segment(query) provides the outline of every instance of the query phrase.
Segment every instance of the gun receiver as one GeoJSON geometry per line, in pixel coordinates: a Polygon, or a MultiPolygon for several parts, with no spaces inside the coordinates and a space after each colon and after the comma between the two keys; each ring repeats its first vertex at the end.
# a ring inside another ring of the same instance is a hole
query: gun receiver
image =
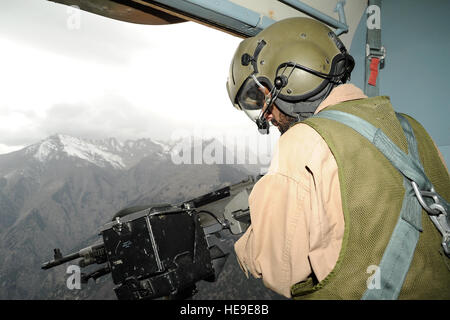
{"type": "Polygon", "coordinates": [[[184,208],[194,209],[199,213],[207,213],[208,215],[201,215],[201,223],[206,233],[213,232],[215,226],[218,228],[224,227],[229,228],[232,234],[239,234],[245,232],[250,223],[249,207],[248,202],[248,197],[254,185],[261,176],[256,177],[250,176],[247,179],[233,185],[228,186],[185,202],[181,204],[184,208]],[[216,225],[218,221],[220,226],[216,225]]]}

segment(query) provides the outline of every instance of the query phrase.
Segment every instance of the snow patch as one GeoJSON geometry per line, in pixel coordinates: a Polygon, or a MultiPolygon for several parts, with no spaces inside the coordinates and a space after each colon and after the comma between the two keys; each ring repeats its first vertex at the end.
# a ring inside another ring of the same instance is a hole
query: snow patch
{"type": "Polygon", "coordinates": [[[36,152],[33,156],[42,162],[47,160],[51,155],[53,153],[58,151],[58,147],[51,141],[47,140],[43,141],[38,147],[36,152]]]}
{"type": "Polygon", "coordinates": [[[38,160],[42,162],[52,159],[57,159],[61,153],[68,155],[66,156],[74,157],[85,160],[98,166],[103,167],[110,165],[115,168],[120,169],[125,168],[125,165],[121,157],[112,153],[108,152],[93,144],[70,136],[58,134],[47,139],[40,143],[34,155],[33,156],[38,160]]]}
{"type": "Polygon", "coordinates": [[[158,141],[151,139],[150,139],[152,143],[153,143],[161,147],[164,153],[169,153],[172,148],[172,147],[168,145],[158,141]]]}

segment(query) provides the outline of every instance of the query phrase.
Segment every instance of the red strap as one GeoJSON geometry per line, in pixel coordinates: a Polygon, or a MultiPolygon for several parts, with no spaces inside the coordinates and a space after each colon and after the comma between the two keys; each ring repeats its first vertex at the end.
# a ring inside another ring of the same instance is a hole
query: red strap
{"type": "Polygon", "coordinates": [[[370,74],[368,82],[369,85],[376,86],[376,82],[379,70],[378,69],[379,64],[380,60],[379,58],[373,58],[371,59],[370,68],[370,74]]]}

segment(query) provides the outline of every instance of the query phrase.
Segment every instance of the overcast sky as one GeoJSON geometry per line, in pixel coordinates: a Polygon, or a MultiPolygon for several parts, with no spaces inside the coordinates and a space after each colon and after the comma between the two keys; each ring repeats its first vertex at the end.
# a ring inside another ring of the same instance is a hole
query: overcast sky
{"type": "Polygon", "coordinates": [[[191,22],[161,26],[146,26],[116,21],[82,11],[78,12],[69,7],[42,0],[0,0],[0,153],[10,152],[36,142],[54,133],[60,133],[89,138],[116,137],[123,140],[145,137],[168,139],[176,129],[202,133],[214,131],[226,136],[231,132],[253,135],[257,127],[242,113],[233,108],[228,98],[225,85],[232,56],[241,39],[191,22]]]}

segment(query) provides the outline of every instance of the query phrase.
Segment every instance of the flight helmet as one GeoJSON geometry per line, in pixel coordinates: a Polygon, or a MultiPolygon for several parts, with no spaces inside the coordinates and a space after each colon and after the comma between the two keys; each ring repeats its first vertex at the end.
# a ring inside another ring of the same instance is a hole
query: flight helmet
{"type": "Polygon", "coordinates": [[[354,66],[354,59],[348,54],[344,45],[332,30],[322,23],[311,18],[297,17],[282,20],[274,23],[255,36],[243,40],[238,47],[231,63],[227,85],[227,90],[232,103],[237,109],[242,110],[257,124],[260,133],[269,133],[269,125],[264,115],[273,104],[285,114],[293,117],[300,121],[312,115],[320,103],[329,93],[333,87],[347,81],[354,66]]]}

